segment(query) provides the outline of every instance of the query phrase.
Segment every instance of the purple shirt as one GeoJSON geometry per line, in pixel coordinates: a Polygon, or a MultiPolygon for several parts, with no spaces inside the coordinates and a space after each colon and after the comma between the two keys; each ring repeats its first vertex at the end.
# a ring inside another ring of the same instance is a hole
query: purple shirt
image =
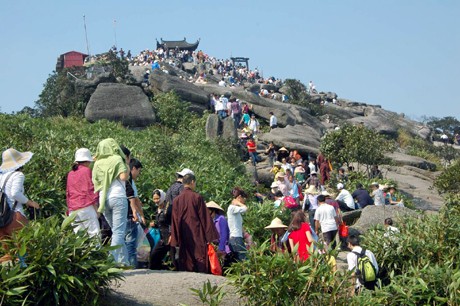
{"type": "Polygon", "coordinates": [[[216,215],[214,219],[214,223],[218,232],[220,236],[219,241],[218,250],[223,252],[230,253],[230,250],[228,244],[229,234],[229,230],[228,223],[224,215],[216,215]]]}

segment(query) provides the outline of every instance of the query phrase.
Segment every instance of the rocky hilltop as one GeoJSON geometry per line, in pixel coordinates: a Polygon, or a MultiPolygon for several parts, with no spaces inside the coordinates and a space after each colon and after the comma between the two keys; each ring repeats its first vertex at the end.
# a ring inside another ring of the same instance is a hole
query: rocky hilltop
{"type": "MultiPolygon", "coordinates": [[[[260,122],[268,122],[270,117],[269,112],[273,112],[278,119],[279,128],[259,135],[259,148],[262,152],[267,143],[273,141],[276,146],[299,150],[300,154],[318,153],[321,139],[327,131],[347,123],[361,124],[378,132],[395,138],[400,130],[404,130],[410,135],[427,139],[432,131],[422,124],[407,118],[401,114],[386,110],[380,106],[343,99],[333,92],[313,94],[310,97],[311,105],[321,105],[322,114],[313,116],[310,108],[281,101],[281,96],[290,90],[286,85],[244,83],[237,86],[219,86],[220,78],[217,71],[207,64],[183,63],[177,61],[162,64],[160,69],[156,69],[145,78],[146,70],[150,70],[150,66],[129,66],[131,76],[125,80],[111,78],[106,74],[102,74],[91,81],[80,81],[77,85],[84,91],[92,91],[91,97],[85,111],[86,118],[91,121],[102,119],[117,120],[130,127],[145,127],[155,122],[155,114],[147,102],[150,96],[174,90],[182,99],[191,103],[190,110],[201,114],[207,109],[211,94],[235,97],[241,101],[249,103],[260,122]],[[270,92],[269,97],[262,97],[257,93],[265,89],[270,92]],[[125,105],[129,105],[130,112],[129,117],[126,111],[125,105]],[[198,77],[206,72],[206,78],[198,77]],[[119,82],[123,84],[106,84],[119,82]]],[[[407,155],[402,149],[388,156],[394,161],[394,165],[382,166],[384,176],[396,180],[403,192],[412,197],[419,208],[430,210],[438,210],[443,200],[432,186],[433,180],[437,173],[432,171],[434,166],[424,159],[407,155]]],[[[230,120],[223,121],[212,115],[208,119],[206,135],[209,139],[220,136],[236,138],[238,134],[230,120]]],[[[272,179],[269,170],[268,164],[262,162],[257,167],[258,180],[268,185],[272,179]]],[[[248,170],[253,171],[249,166],[248,170]]]]}

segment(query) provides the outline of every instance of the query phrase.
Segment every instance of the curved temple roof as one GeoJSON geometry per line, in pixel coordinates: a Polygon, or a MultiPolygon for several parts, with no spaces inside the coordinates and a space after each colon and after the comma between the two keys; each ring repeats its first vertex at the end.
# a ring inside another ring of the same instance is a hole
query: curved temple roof
{"type": "Polygon", "coordinates": [[[180,50],[184,50],[195,51],[198,47],[200,39],[198,39],[195,43],[191,43],[187,42],[185,37],[183,40],[175,41],[168,41],[164,40],[161,38],[159,43],[157,39],[157,48],[162,48],[167,49],[165,48],[171,49],[175,49],[176,47],[180,50]]]}

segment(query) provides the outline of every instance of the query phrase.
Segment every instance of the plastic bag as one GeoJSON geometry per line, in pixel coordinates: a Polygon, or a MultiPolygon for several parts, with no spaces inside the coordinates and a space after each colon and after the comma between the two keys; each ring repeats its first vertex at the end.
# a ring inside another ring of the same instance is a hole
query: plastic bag
{"type": "Polygon", "coordinates": [[[349,232],[349,228],[348,227],[345,223],[346,222],[342,222],[339,226],[339,233],[340,237],[344,237],[342,238],[348,237],[349,232]]]}
{"type": "Polygon", "coordinates": [[[222,268],[217,254],[213,246],[214,245],[208,244],[208,255],[210,264],[211,272],[214,275],[222,275],[222,268]]]}
{"type": "Polygon", "coordinates": [[[137,255],[137,261],[140,262],[148,262],[150,254],[151,248],[147,235],[148,229],[140,231],[143,235],[141,236],[144,237],[140,240],[138,240],[137,255]]]}

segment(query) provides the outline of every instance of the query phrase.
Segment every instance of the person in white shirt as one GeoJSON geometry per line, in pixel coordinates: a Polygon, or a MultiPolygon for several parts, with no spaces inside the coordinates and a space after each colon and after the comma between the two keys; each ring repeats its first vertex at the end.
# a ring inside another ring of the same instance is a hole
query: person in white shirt
{"type": "Polygon", "coordinates": [[[278,127],[277,124],[277,118],[274,114],[273,112],[268,113],[271,115],[270,118],[270,128],[273,129],[278,127]]]}
{"type": "MultiPolygon", "coordinates": [[[[347,239],[349,249],[352,251],[347,254],[348,271],[354,271],[352,275],[356,279],[355,292],[358,292],[363,286],[370,290],[374,290],[375,288],[376,282],[372,283],[362,284],[356,276],[355,272],[358,261],[358,256],[354,253],[360,253],[364,250],[360,245],[359,237],[354,235],[350,235],[347,239]]],[[[368,257],[375,269],[377,276],[379,268],[374,254],[369,250],[365,250],[364,254],[368,257]]]]}
{"type": "Polygon", "coordinates": [[[373,182],[371,185],[372,191],[373,189],[371,196],[373,197],[374,201],[374,205],[378,206],[383,205],[385,205],[385,198],[382,190],[380,188],[379,190],[379,185],[377,182],[373,182]]]}
{"type": "MultiPolygon", "coordinates": [[[[40,208],[39,204],[27,198],[24,192],[24,184],[25,176],[22,170],[24,165],[29,162],[33,155],[33,152],[19,152],[13,148],[9,148],[2,153],[2,163],[0,167],[0,186],[3,190],[6,196],[6,200],[12,212],[12,221],[8,224],[0,229],[0,239],[11,238],[14,232],[22,228],[27,225],[28,221],[25,215],[23,204],[31,208],[38,209],[40,208]]],[[[5,255],[0,258],[1,263],[12,260],[12,256],[8,254],[8,250],[4,247],[4,251],[5,255]]],[[[20,256],[21,266],[23,263],[24,259],[20,256]]]]}
{"type": "Polygon", "coordinates": [[[231,203],[228,208],[227,213],[228,224],[230,233],[229,242],[229,246],[232,252],[236,253],[236,258],[240,261],[246,259],[246,249],[243,237],[243,221],[242,214],[246,212],[248,208],[245,204],[247,198],[247,194],[239,187],[235,187],[232,191],[233,199],[231,203]]]}
{"type": "Polygon", "coordinates": [[[330,243],[333,249],[336,245],[335,238],[338,230],[339,220],[335,208],[325,202],[325,196],[320,194],[317,198],[318,204],[314,217],[315,223],[315,232],[319,234],[319,227],[321,230],[325,244],[329,247],[330,243]]]}
{"type": "Polygon", "coordinates": [[[225,78],[223,78],[219,81],[218,86],[222,87],[226,87],[226,83],[224,79],[225,78]]]}
{"type": "Polygon", "coordinates": [[[335,200],[339,203],[339,206],[342,211],[351,211],[355,209],[355,203],[353,198],[349,191],[347,191],[342,183],[338,183],[337,186],[338,191],[339,189],[339,193],[337,196],[335,200]]]}
{"type": "Polygon", "coordinates": [[[256,119],[254,114],[252,114],[248,125],[250,129],[251,130],[253,135],[256,136],[259,130],[259,125],[260,125],[257,119],[256,119]]]}
{"type": "Polygon", "coordinates": [[[397,228],[393,226],[393,222],[392,218],[386,218],[384,221],[385,230],[384,237],[386,238],[391,237],[400,233],[400,230],[397,228]]]}

